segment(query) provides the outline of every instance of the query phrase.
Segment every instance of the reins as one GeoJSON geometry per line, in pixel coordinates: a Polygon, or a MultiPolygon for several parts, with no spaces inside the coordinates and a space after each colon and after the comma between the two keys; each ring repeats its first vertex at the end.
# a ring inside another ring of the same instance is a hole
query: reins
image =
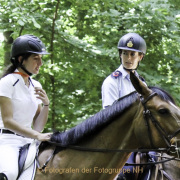
{"type": "MultiPolygon", "coordinates": [[[[80,146],[70,145],[63,145],[60,143],[53,142],[49,141],[49,143],[53,145],[54,147],[53,151],[49,157],[43,165],[41,168],[40,165],[37,157],[36,156],[37,165],[40,171],[43,172],[49,162],[53,157],[55,154],[56,146],[59,146],[66,149],[71,149],[81,151],[91,152],[106,153],[123,152],[147,152],[152,151],[161,152],[165,152],[169,151],[169,148],[165,148],[151,149],[103,149],[89,148],[80,146]]],[[[166,160],[159,161],[157,162],[139,163],[125,163],[124,167],[125,166],[135,166],[152,165],[159,164],[167,162],[173,160],[179,160],[180,162],[180,159],[174,158],[176,157],[168,158],[166,156],[166,160]]]]}
{"type": "Polygon", "coordinates": [[[62,145],[61,143],[57,143],[55,142],[49,141],[50,144],[61,147],[67,149],[71,149],[81,151],[94,152],[107,153],[105,152],[109,153],[122,152],[146,152],[153,151],[162,152],[166,152],[170,150],[169,148],[165,148],[149,149],[113,149],[97,148],[90,148],[81,146],[71,145],[62,145]]]}

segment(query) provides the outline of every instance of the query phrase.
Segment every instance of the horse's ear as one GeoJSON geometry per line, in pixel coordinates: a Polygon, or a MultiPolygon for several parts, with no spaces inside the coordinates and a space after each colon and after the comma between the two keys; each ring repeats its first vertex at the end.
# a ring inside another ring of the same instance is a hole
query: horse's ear
{"type": "Polygon", "coordinates": [[[152,90],[147,87],[132,71],[130,73],[130,79],[133,85],[137,92],[145,97],[150,95],[152,92],[152,90]]]}

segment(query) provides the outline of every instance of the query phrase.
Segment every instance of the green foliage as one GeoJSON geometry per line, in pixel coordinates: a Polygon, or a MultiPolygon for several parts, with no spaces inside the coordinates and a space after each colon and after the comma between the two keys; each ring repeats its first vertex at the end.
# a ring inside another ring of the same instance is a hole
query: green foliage
{"type": "Polygon", "coordinates": [[[3,43],[0,41],[0,74],[2,74],[2,69],[4,61],[4,57],[3,59],[4,55],[3,43]]]}
{"type": "MultiPolygon", "coordinates": [[[[42,39],[51,55],[43,57],[44,64],[40,72],[35,78],[41,82],[51,101],[49,121],[46,127],[45,131],[58,130],[65,130],[79,123],[88,117],[101,110],[101,85],[106,76],[107,76],[118,67],[120,63],[116,47],[120,37],[128,32],[136,32],[143,36],[147,43],[147,53],[140,65],[138,72],[145,78],[148,85],[154,85],[159,86],[170,92],[180,105],[179,90],[179,69],[180,65],[179,52],[180,33],[179,29],[180,25],[179,4],[178,0],[168,0],[164,1],[156,0],[120,0],[104,0],[106,1],[96,0],[92,1],[86,0],[27,0],[19,0],[15,1],[11,0],[0,1],[0,30],[5,31],[12,31],[12,37],[15,38],[22,34],[34,34],[42,39]]],[[[1,45],[0,53],[1,57],[0,62],[2,67],[2,59],[4,52],[1,45]]]]}

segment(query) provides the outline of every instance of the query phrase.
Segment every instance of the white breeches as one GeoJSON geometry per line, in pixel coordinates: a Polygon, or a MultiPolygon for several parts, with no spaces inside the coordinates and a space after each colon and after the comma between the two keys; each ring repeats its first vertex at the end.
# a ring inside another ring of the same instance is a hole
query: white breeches
{"type": "Polygon", "coordinates": [[[18,165],[19,151],[22,146],[28,143],[32,143],[32,139],[24,138],[23,137],[11,134],[0,134],[0,173],[4,173],[7,176],[8,180],[16,180],[18,175],[18,165]]]}

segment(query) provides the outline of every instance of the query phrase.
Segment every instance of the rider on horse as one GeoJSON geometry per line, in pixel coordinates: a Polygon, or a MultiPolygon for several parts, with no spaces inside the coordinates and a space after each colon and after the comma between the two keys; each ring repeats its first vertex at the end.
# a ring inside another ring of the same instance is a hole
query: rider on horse
{"type": "MultiPolygon", "coordinates": [[[[134,91],[136,91],[135,90],[130,80],[130,71],[133,71],[136,75],[138,77],[145,83],[144,79],[140,76],[138,75],[137,71],[136,71],[138,67],[140,62],[144,57],[146,53],[146,43],[145,41],[139,34],[135,33],[128,33],[123,36],[119,40],[117,48],[118,48],[121,65],[110,75],[104,80],[102,87],[102,102],[103,108],[106,108],[111,105],[117,100],[122,97],[134,91]]],[[[119,180],[126,176],[126,178],[130,179],[134,179],[135,175],[133,172],[133,167],[125,166],[123,168],[129,169],[132,173],[120,174],[121,178],[119,176],[119,180]]],[[[134,163],[136,155],[135,153],[132,153],[130,157],[127,162],[130,163],[134,163]]]]}
{"type": "Polygon", "coordinates": [[[0,81],[0,149],[0,180],[13,180],[17,179],[18,173],[18,166],[19,150],[26,144],[32,142],[32,139],[36,139],[40,141],[50,141],[50,133],[41,133],[47,121],[48,115],[49,104],[49,100],[47,96],[40,83],[30,77],[33,74],[38,74],[40,66],[42,66],[42,54],[50,54],[45,51],[45,47],[41,40],[37,37],[32,35],[24,35],[17,38],[14,42],[12,46],[11,59],[12,64],[5,72],[3,76],[0,81]],[[33,129],[30,127],[33,126],[33,129]]]}

